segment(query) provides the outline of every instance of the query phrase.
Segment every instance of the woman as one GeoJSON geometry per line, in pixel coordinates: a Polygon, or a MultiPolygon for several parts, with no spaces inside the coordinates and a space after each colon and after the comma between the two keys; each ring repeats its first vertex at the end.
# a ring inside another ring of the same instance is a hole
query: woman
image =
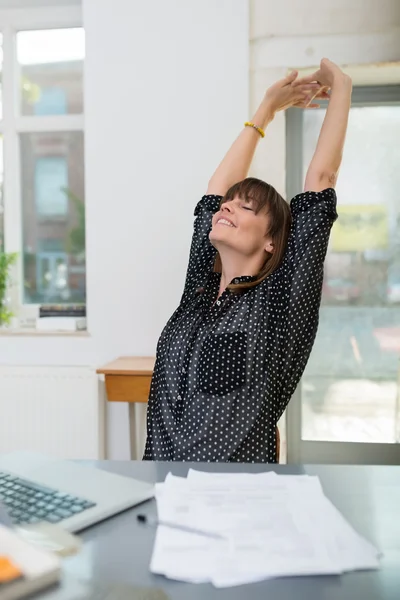
{"type": "Polygon", "coordinates": [[[324,58],[318,71],[311,76],[297,79],[296,72],[269,88],[251,123],[247,123],[210,180],[207,193],[196,207],[194,231],[184,292],[179,307],[169,321],[160,337],[148,408],[147,440],[144,459],[153,460],[263,462],[276,462],[276,426],[300,379],[310,354],[317,330],[324,261],[331,227],[337,216],[334,189],[341,160],[351,100],[351,80],[333,63],[324,58]],[[290,207],[271,185],[253,178],[246,178],[257,144],[277,112],[292,106],[316,108],[313,98],[329,97],[329,104],[314,156],[307,172],[304,191],[293,199],[290,207]]]}

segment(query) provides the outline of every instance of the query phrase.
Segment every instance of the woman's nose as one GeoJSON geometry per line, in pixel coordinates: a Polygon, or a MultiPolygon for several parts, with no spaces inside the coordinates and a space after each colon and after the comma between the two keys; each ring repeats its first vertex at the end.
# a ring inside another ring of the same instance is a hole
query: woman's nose
{"type": "Polygon", "coordinates": [[[227,213],[231,213],[233,212],[232,208],[233,209],[232,205],[230,203],[226,203],[222,205],[221,210],[224,211],[229,212],[227,213]]]}

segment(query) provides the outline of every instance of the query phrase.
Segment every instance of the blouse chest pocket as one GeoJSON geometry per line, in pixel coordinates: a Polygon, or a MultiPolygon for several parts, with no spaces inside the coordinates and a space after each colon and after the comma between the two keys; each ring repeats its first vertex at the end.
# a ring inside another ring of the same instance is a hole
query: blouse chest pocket
{"type": "Polygon", "coordinates": [[[245,385],[246,375],[247,334],[242,331],[236,331],[232,333],[211,334],[207,337],[202,346],[199,357],[198,380],[199,390],[203,393],[221,396],[232,392],[245,385]]]}
{"type": "Polygon", "coordinates": [[[230,314],[227,320],[223,318],[205,339],[200,350],[197,383],[200,392],[212,395],[222,396],[232,392],[244,386],[246,382],[247,348],[247,334],[245,325],[247,308],[244,304],[230,314]]]}

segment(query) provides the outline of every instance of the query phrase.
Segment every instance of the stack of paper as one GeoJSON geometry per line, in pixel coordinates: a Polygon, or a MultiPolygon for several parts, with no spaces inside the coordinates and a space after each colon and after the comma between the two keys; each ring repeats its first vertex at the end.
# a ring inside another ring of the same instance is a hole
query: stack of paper
{"type": "Polygon", "coordinates": [[[257,474],[229,474],[209,473],[190,470],[186,479],[168,474],[164,483],[156,485],[156,495],[159,523],[150,567],[152,572],[174,579],[193,582],[211,582],[217,587],[239,585],[273,577],[305,575],[337,574],[358,569],[375,569],[379,567],[379,554],[376,548],[355,532],[340,513],[325,496],[318,478],[309,476],[283,476],[272,472],[257,474]]]}

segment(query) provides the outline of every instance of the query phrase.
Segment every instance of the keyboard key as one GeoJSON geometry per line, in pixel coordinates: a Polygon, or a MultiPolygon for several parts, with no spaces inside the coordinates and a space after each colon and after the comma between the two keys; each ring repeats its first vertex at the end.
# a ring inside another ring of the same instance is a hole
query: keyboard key
{"type": "Polygon", "coordinates": [[[40,522],[40,519],[38,517],[34,516],[33,516],[29,518],[28,518],[26,522],[30,524],[34,524],[40,522]]]}
{"type": "Polygon", "coordinates": [[[71,504],[70,511],[75,514],[76,514],[85,510],[85,509],[82,505],[76,504],[72,505],[71,504]]]}
{"type": "Polygon", "coordinates": [[[45,517],[45,521],[47,521],[51,523],[57,523],[62,520],[62,516],[61,518],[59,515],[52,513],[53,514],[49,514],[45,517]]]}
{"type": "Polygon", "coordinates": [[[74,502],[74,504],[82,504],[82,505],[86,503],[88,501],[84,499],[76,498],[74,502]]]}
{"type": "Polygon", "coordinates": [[[52,495],[56,493],[56,490],[53,490],[44,486],[42,486],[33,482],[27,481],[22,479],[18,479],[17,482],[25,487],[30,489],[36,493],[37,492],[43,492],[41,493],[52,495]]]}
{"type": "Polygon", "coordinates": [[[64,502],[73,502],[77,499],[74,496],[68,495],[64,498],[64,502]]]}
{"type": "Polygon", "coordinates": [[[59,508],[58,507],[55,511],[55,514],[59,515],[62,519],[64,519],[72,516],[74,514],[70,511],[65,509],[59,508]]]}

